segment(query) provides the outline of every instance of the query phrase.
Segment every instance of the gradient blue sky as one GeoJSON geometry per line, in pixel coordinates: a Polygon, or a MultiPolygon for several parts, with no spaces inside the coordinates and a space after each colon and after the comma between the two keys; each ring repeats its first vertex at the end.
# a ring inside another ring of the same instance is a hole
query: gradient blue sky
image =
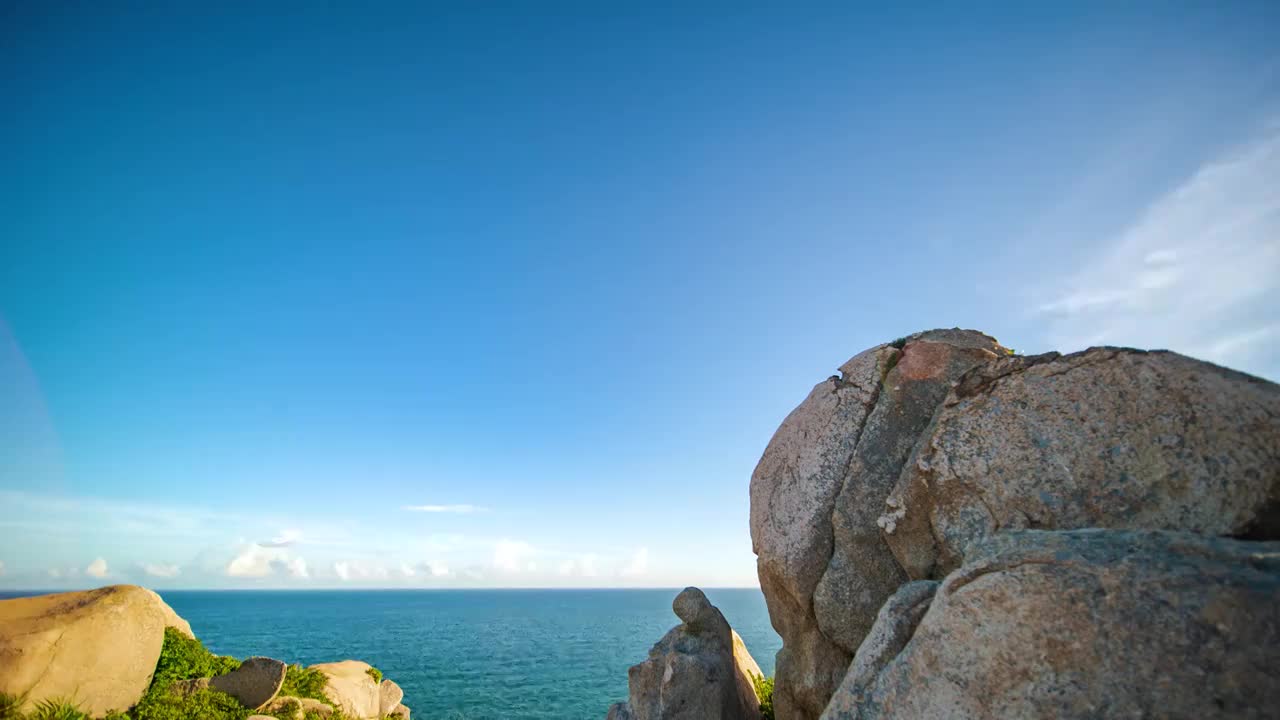
{"type": "Polygon", "coordinates": [[[1077,350],[1096,343],[1166,347],[1280,380],[1280,6],[1275,3],[988,3],[908,9],[848,3],[775,7],[583,3],[345,5],[234,3],[160,10],[113,4],[6,3],[0,21],[0,587],[76,587],[123,580],[163,587],[755,585],[748,530],[748,477],[775,427],[812,386],[859,349],[936,325],[982,328],[1021,351],[1077,350]]]}

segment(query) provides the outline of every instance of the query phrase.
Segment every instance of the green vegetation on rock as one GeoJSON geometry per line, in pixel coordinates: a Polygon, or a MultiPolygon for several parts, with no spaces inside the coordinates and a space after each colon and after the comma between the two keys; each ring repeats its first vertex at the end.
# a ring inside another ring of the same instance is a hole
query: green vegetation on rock
{"type": "Polygon", "coordinates": [[[366,672],[374,681],[375,683],[380,684],[383,678],[382,672],[378,669],[374,667],[370,667],[366,672]]]}
{"type": "Polygon", "coordinates": [[[165,688],[173,681],[222,675],[237,669],[240,665],[240,661],[232,657],[215,655],[206,649],[200,641],[194,638],[188,637],[173,627],[167,627],[164,631],[164,640],[151,687],[153,691],[156,687],[165,688]]]}
{"type": "Polygon", "coordinates": [[[204,720],[245,720],[252,712],[243,707],[232,697],[224,693],[206,688],[186,694],[174,691],[170,688],[159,688],[154,685],[127,716],[132,720],[186,720],[190,718],[200,718],[204,720]]]}
{"type": "Polygon", "coordinates": [[[333,701],[328,698],[325,693],[327,678],[323,673],[315,669],[307,669],[298,664],[288,665],[285,678],[278,695],[292,697],[314,699],[334,706],[333,701]]]}
{"type": "Polygon", "coordinates": [[[753,687],[760,704],[760,708],[762,720],[774,720],[773,696],[774,688],[774,678],[761,675],[756,675],[748,673],[751,677],[753,687]]]}

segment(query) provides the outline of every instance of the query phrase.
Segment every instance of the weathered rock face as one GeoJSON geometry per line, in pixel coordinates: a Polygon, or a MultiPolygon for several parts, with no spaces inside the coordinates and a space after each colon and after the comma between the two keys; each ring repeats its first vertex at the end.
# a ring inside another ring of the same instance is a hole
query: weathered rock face
{"type": "Polygon", "coordinates": [[[774,627],[785,641],[776,663],[775,712],[785,720],[817,718],[845,674],[849,663],[881,605],[907,577],[884,542],[877,520],[918,438],[955,381],[968,370],[1008,353],[992,338],[974,331],[934,330],[870,349],[856,356],[840,368],[841,374],[819,384],[776,432],[751,479],[751,529],[760,580],[774,627]]]}
{"type": "Polygon", "coordinates": [[[760,670],[724,617],[697,588],[685,588],[673,602],[673,610],[683,622],[674,628],[652,648],[646,661],[629,669],[629,701],[611,707],[606,720],[758,720],[760,713],[750,674],[760,675],[760,670]]]}
{"type": "Polygon", "coordinates": [[[286,663],[266,657],[252,657],[245,660],[237,670],[210,679],[209,687],[229,695],[246,708],[253,710],[261,708],[276,697],[284,681],[287,669],[286,663]]]}
{"type": "Polygon", "coordinates": [[[1064,357],[1053,355],[1002,359],[968,374],[941,408],[890,497],[882,523],[890,547],[911,578],[938,577],[961,564],[965,546],[1001,529],[1094,527],[1173,529],[1220,535],[1280,538],[1280,386],[1169,352],[1098,348],[1064,357]]]}
{"type": "Polygon", "coordinates": [[[841,368],[841,375],[818,385],[775,433],[751,481],[751,529],[761,583],[773,623],[785,643],[777,658],[775,709],[780,720],[813,720],[824,710],[884,602],[908,579],[940,579],[963,562],[967,547],[999,531],[1024,528],[1067,529],[1088,527],[1169,529],[1261,539],[1280,538],[1280,386],[1172,353],[1099,348],[1068,356],[1012,357],[992,339],[977,332],[953,330],[924,332],[859,354],[841,368]]]}
{"type": "Polygon", "coordinates": [[[45,699],[69,699],[91,715],[100,716],[111,710],[125,710],[137,702],[148,687],[158,659],[166,625],[171,624],[190,634],[190,627],[153,592],[136,586],[120,585],[90,590],[0,601],[0,691],[26,697],[28,706],[45,699]]]}
{"type": "Polygon", "coordinates": [[[944,580],[908,643],[897,629],[909,627],[918,603],[901,603],[899,611],[881,613],[871,637],[893,637],[891,652],[868,652],[866,663],[857,662],[824,716],[825,720],[942,717],[1023,717],[1092,718],[1102,717],[1271,718],[1280,703],[1280,685],[1273,674],[1280,663],[1280,542],[1250,542],[1163,531],[1093,530],[1067,531],[1011,531],[970,546],[964,565],[944,580]]]}
{"type": "Polygon", "coordinates": [[[865,694],[885,665],[898,655],[908,642],[931,603],[939,583],[934,581],[915,581],[903,585],[881,608],[871,630],[861,644],[845,677],[823,713],[822,719],[855,717],[858,707],[865,699],[865,694]]]}
{"type": "Polygon", "coordinates": [[[354,660],[312,665],[312,669],[320,670],[327,678],[326,695],[347,714],[359,718],[379,718],[382,714],[381,707],[382,697],[379,683],[375,681],[368,671],[373,667],[367,663],[354,660]]]}
{"type": "Polygon", "coordinates": [[[379,686],[380,715],[390,715],[400,703],[404,695],[403,690],[395,683],[388,679],[383,679],[379,686]]]}

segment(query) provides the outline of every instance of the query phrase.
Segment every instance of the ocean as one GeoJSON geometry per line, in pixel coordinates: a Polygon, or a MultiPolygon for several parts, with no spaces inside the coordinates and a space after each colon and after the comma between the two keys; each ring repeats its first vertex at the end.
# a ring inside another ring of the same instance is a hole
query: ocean
{"type": "MultiPolygon", "coordinates": [[[[643,660],[652,644],[679,621],[670,609],[678,589],[635,590],[161,591],[161,596],[184,618],[211,651],[241,658],[260,654],[303,665],[351,658],[368,661],[401,686],[416,720],[603,720],[610,704],[627,698],[627,668],[643,660]]],[[[755,589],[706,589],[709,600],[720,608],[766,674],[773,674],[774,656],[782,644],[769,622],[762,593],[755,589]]]]}

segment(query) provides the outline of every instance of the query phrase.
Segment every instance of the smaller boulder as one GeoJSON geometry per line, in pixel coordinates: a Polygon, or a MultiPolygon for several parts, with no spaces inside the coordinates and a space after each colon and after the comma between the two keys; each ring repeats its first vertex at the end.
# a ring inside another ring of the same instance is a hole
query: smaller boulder
{"type": "Polygon", "coordinates": [[[759,668],[719,610],[711,604],[701,590],[690,587],[681,592],[673,601],[673,611],[684,622],[674,628],[650,650],[649,659],[629,669],[629,701],[610,707],[606,720],[760,720],[759,703],[754,692],[751,674],[760,675],[759,668]]]}
{"type": "Polygon", "coordinates": [[[381,717],[381,692],[379,683],[375,681],[368,671],[373,667],[367,663],[355,660],[348,660],[339,662],[318,664],[310,667],[323,673],[327,677],[326,694],[347,715],[363,719],[381,717]]]}
{"type": "Polygon", "coordinates": [[[398,704],[388,715],[388,717],[398,720],[410,720],[410,708],[402,704],[398,704]]]}
{"type": "Polygon", "coordinates": [[[390,715],[395,708],[399,705],[404,696],[403,690],[395,683],[388,679],[383,679],[379,686],[380,704],[380,711],[382,715],[390,715]]]}
{"type": "Polygon", "coordinates": [[[239,668],[229,673],[211,678],[209,682],[210,687],[231,696],[247,709],[259,709],[275,698],[283,683],[287,669],[286,665],[281,661],[265,657],[252,657],[245,660],[239,668]]]}

